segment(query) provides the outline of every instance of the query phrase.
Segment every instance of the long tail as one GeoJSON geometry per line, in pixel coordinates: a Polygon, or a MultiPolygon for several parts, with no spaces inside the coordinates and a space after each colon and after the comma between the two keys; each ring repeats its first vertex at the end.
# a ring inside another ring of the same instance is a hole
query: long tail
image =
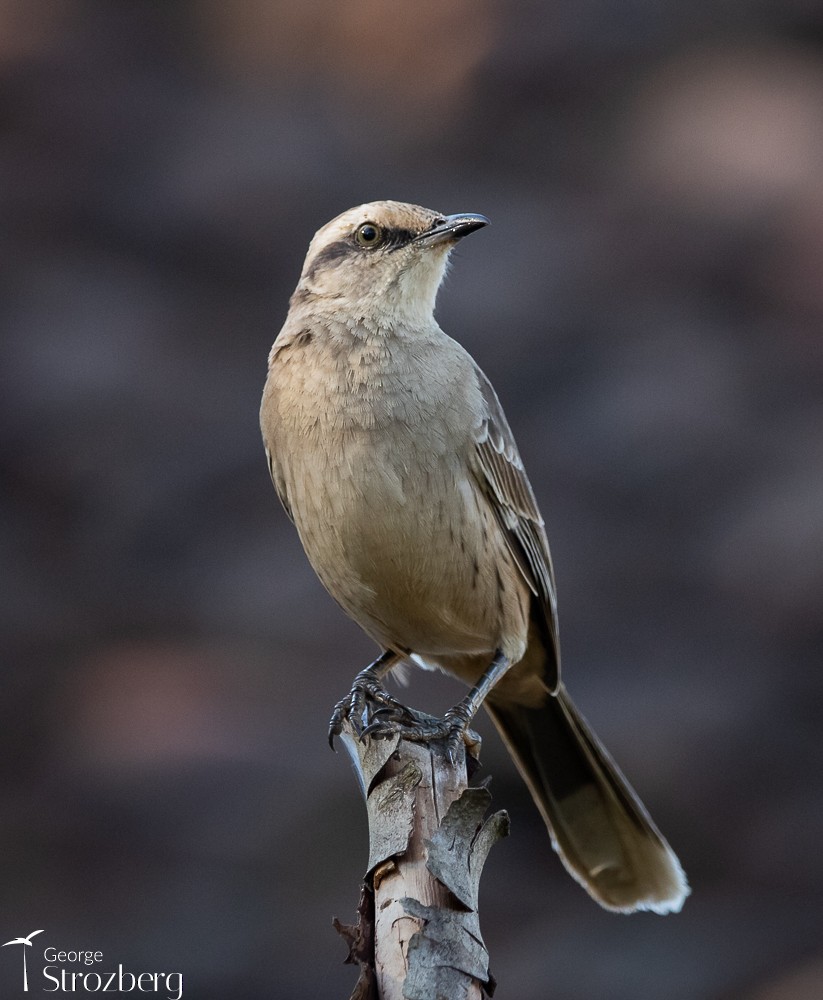
{"type": "Polygon", "coordinates": [[[653,910],[658,913],[678,912],[690,891],[679,861],[651,819],[643,805],[561,685],[557,695],[549,697],[544,707],[536,708],[486,702],[486,706],[518,766],[550,831],[553,845],[569,872],[606,908],[617,911],[653,910]]]}

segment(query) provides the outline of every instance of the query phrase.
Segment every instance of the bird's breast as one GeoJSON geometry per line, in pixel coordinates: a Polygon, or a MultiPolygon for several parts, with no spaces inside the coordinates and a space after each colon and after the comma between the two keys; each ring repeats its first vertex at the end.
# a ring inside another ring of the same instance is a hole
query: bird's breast
{"type": "Polygon", "coordinates": [[[430,653],[458,650],[484,650],[495,640],[489,607],[497,607],[495,561],[500,558],[500,546],[487,542],[498,537],[492,513],[479,496],[468,462],[473,448],[474,379],[459,357],[456,362],[429,349],[404,350],[399,358],[383,345],[362,345],[330,364],[328,357],[293,369],[272,393],[273,419],[263,420],[287,493],[288,503],[308,557],[324,585],[349,614],[378,641],[430,653]]]}

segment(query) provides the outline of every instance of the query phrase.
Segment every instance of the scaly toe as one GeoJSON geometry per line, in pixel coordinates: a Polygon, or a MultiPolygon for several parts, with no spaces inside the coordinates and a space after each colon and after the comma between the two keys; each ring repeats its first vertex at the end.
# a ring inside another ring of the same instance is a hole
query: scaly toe
{"type": "Polygon", "coordinates": [[[328,736],[330,745],[334,750],[334,738],[340,735],[345,721],[349,720],[355,731],[361,739],[367,734],[382,738],[393,734],[390,720],[381,721],[377,728],[372,728],[377,715],[385,713],[389,715],[390,719],[399,721],[412,718],[406,708],[389,694],[372,671],[367,668],[356,677],[348,695],[336,704],[329,723],[328,736]]]}

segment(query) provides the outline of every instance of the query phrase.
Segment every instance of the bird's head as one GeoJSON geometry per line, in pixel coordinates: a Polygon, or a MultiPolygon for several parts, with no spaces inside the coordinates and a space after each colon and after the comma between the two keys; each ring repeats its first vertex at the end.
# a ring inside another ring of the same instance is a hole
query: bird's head
{"type": "Polygon", "coordinates": [[[442,280],[450,251],[462,237],[488,224],[488,218],[476,214],[443,215],[423,207],[392,201],[378,201],[351,208],[320,228],[311,242],[294,299],[333,309],[340,316],[388,326],[401,323],[424,323],[431,319],[437,291],[442,280]]]}

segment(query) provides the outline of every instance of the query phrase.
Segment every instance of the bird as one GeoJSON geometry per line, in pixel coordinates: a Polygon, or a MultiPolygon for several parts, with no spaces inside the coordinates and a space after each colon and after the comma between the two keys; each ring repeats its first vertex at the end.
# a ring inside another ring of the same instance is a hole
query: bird
{"type": "Polygon", "coordinates": [[[377,643],[382,653],[356,676],[351,692],[334,707],[330,740],[348,717],[362,734],[422,740],[446,738],[450,751],[474,738],[469,725],[482,704],[487,709],[545,821],[553,845],[569,873],[604,907],[615,912],[678,912],[690,890],[679,861],[640,800],[572,700],[561,679],[556,584],[544,523],[510,427],[492,384],[468,352],[441,329],[434,317],[435,300],[455,245],[490,222],[483,214],[444,214],[416,205],[383,199],[349,209],[320,228],[313,237],[285,321],[271,349],[259,416],[272,484],[320,581],[343,610],[377,643]],[[421,724],[384,688],[383,679],[408,661],[445,671],[469,685],[469,693],[436,724],[421,724]],[[370,709],[365,727],[359,722],[363,708],[370,709]]]}
{"type": "Polygon", "coordinates": [[[27,937],[19,937],[4,943],[2,946],[17,944],[22,944],[26,946],[32,946],[31,938],[43,932],[43,928],[32,932],[27,937]]]}
{"type": "Polygon", "coordinates": [[[24,945],[23,956],[23,990],[28,991],[27,967],[25,947],[32,947],[32,938],[44,932],[43,928],[32,932],[28,935],[24,937],[19,937],[3,943],[2,947],[10,945],[20,944],[24,945]]]}

